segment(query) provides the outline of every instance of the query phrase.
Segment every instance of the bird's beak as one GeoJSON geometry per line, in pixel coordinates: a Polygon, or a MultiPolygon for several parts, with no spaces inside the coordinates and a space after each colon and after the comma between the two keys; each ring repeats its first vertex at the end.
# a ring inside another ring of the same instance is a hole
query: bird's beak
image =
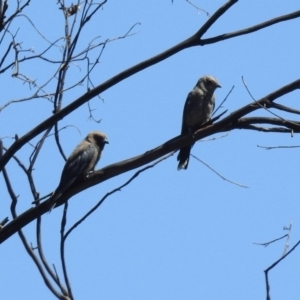
{"type": "Polygon", "coordinates": [[[221,85],[219,84],[215,85],[218,87],[216,88],[221,88],[221,85]]]}
{"type": "Polygon", "coordinates": [[[109,144],[109,143],[108,139],[104,139],[103,143],[104,141],[104,144],[109,144]]]}

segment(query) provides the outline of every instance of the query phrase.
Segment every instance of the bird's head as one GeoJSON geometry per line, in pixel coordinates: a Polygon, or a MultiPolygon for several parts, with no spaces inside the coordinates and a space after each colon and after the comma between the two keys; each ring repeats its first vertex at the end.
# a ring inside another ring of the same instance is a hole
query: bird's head
{"type": "Polygon", "coordinates": [[[109,142],[106,135],[104,133],[97,131],[92,131],[94,132],[90,132],[87,137],[86,140],[97,145],[101,150],[104,148],[105,144],[108,144],[109,142]]]}
{"type": "Polygon", "coordinates": [[[202,89],[212,93],[214,92],[216,88],[221,88],[221,86],[218,81],[217,79],[212,76],[208,75],[207,75],[200,78],[197,83],[197,86],[202,89]]]}

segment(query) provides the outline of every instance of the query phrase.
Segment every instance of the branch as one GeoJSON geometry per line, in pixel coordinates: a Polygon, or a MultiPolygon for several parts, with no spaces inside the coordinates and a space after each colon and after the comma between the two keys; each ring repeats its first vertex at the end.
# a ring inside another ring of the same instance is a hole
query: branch
{"type": "Polygon", "coordinates": [[[285,234],[285,235],[279,238],[277,238],[268,242],[260,243],[258,243],[254,242],[253,244],[262,246],[266,247],[270,245],[270,244],[282,239],[288,236],[288,234],[285,234]]]}
{"type": "Polygon", "coordinates": [[[295,250],[295,249],[300,243],[300,239],[291,249],[290,251],[289,251],[283,256],[275,262],[264,271],[265,275],[266,287],[267,296],[267,300],[270,300],[270,287],[268,277],[268,272],[272,269],[279,263],[287,257],[291,252],[295,250]]]}
{"type": "MultiPolygon", "coordinates": [[[[53,272],[48,263],[44,254],[43,247],[42,248],[41,221],[41,217],[38,217],[37,220],[36,229],[36,233],[37,247],[40,259],[42,262],[44,267],[53,280],[61,290],[62,294],[67,295],[69,295],[68,294],[65,287],[62,285],[57,274],[53,272]]],[[[54,292],[52,291],[54,290],[50,289],[51,292],[54,292]]]]}
{"type": "MultiPolygon", "coordinates": [[[[87,179],[71,187],[60,197],[56,207],[64,203],[70,198],[76,194],[84,190],[116,176],[145,165],[184,146],[190,145],[199,140],[216,133],[228,131],[235,129],[240,129],[239,121],[243,122],[242,117],[258,109],[265,104],[272,102],[278,98],[299,88],[300,84],[300,79],[297,80],[258,100],[254,103],[249,104],[237,110],[218,122],[199,129],[192,135],[178,136],[153,149],[146,152],[138,156],[110,165],[89,175],[87,179]]],[[[25,226],[32,221],[49,210],[48,201],[36,206],[26,211],[17,218],[6,225],[0,232],[0,244],[7,239],[21,228],[25,226]]],[[[293,127],[295,132],[300,132],[300,128],[295,121],[283,121],[279,118],[280,125],[289,128],[293,127]]],[[[270,120],[274,123],[273,118],[264,118],[264,120],[270,120]]]]}
{"type": "Polygon", "coordinates": [[[276,146],[270,147],[257,145],[257,147],[267,149],[265,150],[280,149],[286,149],[299,148],[300,146],[276,146]]]}
{"type": "Polygon", "coordinates": [[[65,245],[64,241],[65,241],[64,237],[65,233],[65,227],[67,222],[68,202],[66,202],[64,206],[63,214],[61,222],[60,239],[60,252],[61,262],[63,273],[64,278],[68,291],[68,293],[71,299],[74,299],[72,292],[71,285],[68,274],[67,269],[65,257],[65,245]]]}
{"type": "Polygon", "coordinates": [[[6,217],[0,222],[0,230],[4,227],[7,222],[8,224],[9,219],[10,218],[6,217]]]}
{"type": "Polygon", "coordinates": [[[149,169],[154,167],[159,163],[171,156],[173,153],[166,155],[157,161],[150,165],[148,165],[134,173],[130,179],[125,182],[125,183],[109,192],[104,196],[100,199],[101,200],[81,218],[73,225],[71,227],[66,233],[64,236],[63,242],[65,242],[70,233],[78,226],[100,206],[108,197],[116,192],[121,191],[121,189],[128,185],[129,184],[143,172],[149,169]]]}
{"type": "Polygon", "coordinates": [[[243,185],[228,179],[219,173],[215,170],[209,165],[194,155],[192,154],[189,155],[193,157],[197,160],[203,164],[212,171],[218,176],[222,179],[226,181],[235,185],[240,186],[238,187],[248,188],[248,186],[243,185]]]}
{"type": "Polygon", "coordinates": [[[186,0],[189,4],[195,8],[196,8],[197,12],[201,11],[204,12],[209,18],[210,14],[208,12],[203,9],[200,8],[191,2],[192,1],[186,0]]]}
{"type": "MultiPolygon", "coordinates": [[[[28,6],[31,0],[28,0],[24,5],[20,7],[20,3],[18,0],[18,4],[17,7],[15,11],[11,16],[7,18],[7,20],[0,25],[0,32],[6,25],[6,24],[10,23],[17,15],[21,13],[26,6],[28,6]]],[[[5,3],[8,7],[8,1],[5,1],[5,3]]],[[[7,8],[6,6],[6,8],[5,11],[7,8]]]]}
{"type": "Polygon", "coordinates": [[[300,110],[292,109],[294,108],[287,107],[283,105],[275,103],[272,103],[270,106],[270,107],[275,108],[279,110],[285,111],[286,112],[300,115],[300,110]]]}
{"type": "Polygon", "coordinates": [[[44,121],[23,136],[19,138],[19,140],[14,143],[3,156],[0,161],[0,169],[1,171],[10,159],[19,149],[33,138],[75,110],[85,103],[98,95],[108,89],[127,78],[135,74],[168,58],[184,49],[197,45],[198,40],[231,6],[237,2],[237,0],[230,0],[225,5],[215,12],[215,14],[202,26],[198,32],[189,38],[160,54],[142,62],[122,72],[96,87],[80,97],[67,106],[66,107],[44,121]]]}
{"type": "Polygon", "coordinates": [[[272,102],[281,97],[291,92],[300,88],[300,79],[298,79],[288,84],[264,97],[237,110],[222,120],[222,122],[227,123],[231,123],[252,112],[256,110],[261,108],[262,106],[266,106],[271,105],[272,102]]]}
{"type": "Polygon", "coordinates": [[[202,46],[210,44],[215,43],[239,36],[251,33],[262,29],[273,25],[278,23],[294,19],[300,17],[300,10],[298,10],[298,11],[278,17],[272,19],[267,21],[248,28],[229,33],[223,34],[212,38],[204,39],[200,40],[197,44],[202,46]]]}
{"type": "MultiPolygon", "coordinates": [[[[300,122],[298,122],[291,120],[284,120],[276,118],[266,117],[250,117],[246,118],[242,118],[238,120],[234,127],[238,129],[250,129],[247,127],[253,124],[268,124],[282,126],[284,127],[279,128],[275,129],[279,131],[272,131],[275,132],[289,132],[293,129],[293,132],[300,132],[300,122]],[[287,128],[290,129],[290,130],[285,129],[287,128]]],[[[268,131],[270,130],[265,130],[268,131]]]]}
{"type": "MultiPolygon", "coordinates": [[[[18,233],[24,247],[28,254],[32,259],[37,267],[46,285],[53,293],[57,298],[62,299],[63,299],[59,293],[55,290],[45,273],[43,268],[40,262],[29,245],[23,232],[19,227],[18,232],[18,233]]],[[[5,168],[4,168],[2,173],[3,173],[4,178],[8,192],[12,200],[11,208],[11,212],[13,216],[14,220],[15,219],[17,218],[16,209],[17,200],[18,196],[16,196],[13,190],[7,173],[5,168]]]]}
{"type": "Polygon", "coordinates": [[[197,31],[191,38],[197,43],[194,45],[198,45],[198,39],[202,39],[201,38],[214,23],[232,6],[239,1],[237,0],[230,0],[226,3],[215,12],[202,27],[201,27],[199,31],[197,31]]]}

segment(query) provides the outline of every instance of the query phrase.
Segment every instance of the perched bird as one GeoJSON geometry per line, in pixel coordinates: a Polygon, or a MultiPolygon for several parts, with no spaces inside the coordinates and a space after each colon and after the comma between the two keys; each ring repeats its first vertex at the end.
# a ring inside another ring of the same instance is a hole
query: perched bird
{"type": "MultiPolygon", "coordinates": [[[[192,133],[199,128],[210,119],[210,118],[215,106],[215,99],[214,92],[216,88],[221,87],[218,82],[214,77],[210,76],[202,76],[198,81],[196,85],[192,91],[188,95],[185,104],[183,112],[182,126],[181,135],[185,135],[189,133],[192,133]]],[[[189,145],[184,147],[180,149],[177,159],[179,162],[178,166],[178,170],[187,169],[189,161],[190,152],[193,145],[189,145]]]]}
{"type": "Polygon", "coordinates": [[[91,131],[86,137],[74,150],[71,154],[67,160],[62,173],[60,182],[57,188],[49,200],[49,205],[52,209],[55,205],[58,198],[77,180],[81,180],[85,179],[89,172],[93,171],[96,165],[100,158],[103,149],[105,144],[109,143],[105,134],[101,132],[97,131],[91,131]]]}

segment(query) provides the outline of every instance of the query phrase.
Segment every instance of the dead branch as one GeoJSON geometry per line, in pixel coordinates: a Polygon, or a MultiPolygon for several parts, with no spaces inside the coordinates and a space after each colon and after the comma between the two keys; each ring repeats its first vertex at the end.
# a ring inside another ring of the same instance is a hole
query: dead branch
{"type": "MultiPolygon", "coordinates": [[[[12,155],[33,138],[75,110],[88,101],[97,96],[101,93],[127,78],[145,69],[158,63],[187,48],[195,46],[201,46],[213,43],[241,35],[250,33],[278,23],[300,17],[300,11],[299,11],[273,19],[250,28],[216,37],[212,39],[205,39],[201,40],[201,38],[212,25],[232,6],[238,1],[236,0],[230,0],[215,12],[201,28],[193,35],[189,38],[169,49],[122,72],[96,87],[80,97],[64,108],[60,110],[54,115],[38,125],[26,134],[18,139],[8,150],[3,156],[0,161],[0,171],[5,166],[12,156],[12,155]]],[[[300,86],[299,81],[291,84],[298,84],[298,89],[300,86]]],[[[268,102],[266,98],[263,104],[268,102]]],[[[282,91],[284,95],[286,91],[282,91]]],[[[74,41],[78,38],[77,36],[74,41]]]]}
{"type": "MultiPolygon", "coordinates": [[[[241,118],[252,112],[261,108],[266,103],[272,102],[286,94],[298,89],[300,84],[300,79],[295,81],[262,98],[255,103],[251,103],[233,112],[219,121],[213,124],[200,129],[192,135],[178,136],[168,141],[163,144],[140,155],[108,166],[91,174],[88,179],[83,182],[79,183],[72,187],[62,195],[56,207],[64,203],[70,198],[76,194],[84,190],[116,176],[150,163],[155,160],[177,150],[183,146],[192,144],[196,141],[217,133],[239,129],[245,123],[244,127],[249,126],[253,126],[249,120],[251,120],[255,123],[259,121],[266,124],[271,123],[271,125],[277,124],[282,126],[282,132],[289,132],[292,130],[300,134],[300,127],[297,121],[292,121],[266,117],[248,118],[241,118]]],[[[20,229],[41,215],[48,211],[47,200],[34,208],[31,208],[6,225],[0,232],[0,244],[20,229]]],[[[19,138],[15,143],[18,143],[19,138]]]]}

